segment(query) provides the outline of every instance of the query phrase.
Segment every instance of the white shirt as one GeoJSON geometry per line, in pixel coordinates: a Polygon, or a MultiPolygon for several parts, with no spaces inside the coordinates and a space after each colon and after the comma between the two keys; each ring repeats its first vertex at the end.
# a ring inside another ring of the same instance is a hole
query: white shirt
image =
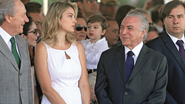
{"type": "MultiPolygon", "coordinates": [[[[7,45],[11,52],[12,52],[12,47],[11,49],[12,45],[10,40],[12,37],[12,36],[8,34],[5,30],[0,27],[0,35],[3,39],[7,45]]],[[[16,45],[17,52],[18,52],[20,58],[19,50],[18,49],[17,42],[15,36],[14,37],[16,45]]]]}
{"type": "Polygon", "coordinates": [[[133,56],[134,62],[134,66],[136,62],[140,52],[143,46],[143,42],[140,43],[140,44],[135,47],[131,50],[127,47],[125,46],[124,45],[125,49],[125,62],[127,58],[127,54],[130,50],[131,51],[135,54],[133,56]]]}
{"type": "Polygon", "coordinates": [[[179,50],[179,46],[175,43],[179,40],[182,40],[184,42],[183,46],[185,47],[185,40],[184,33],[181,39],[179,39],[171,35],[166,31],[166,32],[172,40],[175,45],[177,49],[178,50],[179,50]]]}
{"type": "Polygon", "coordinates": [[[85,39],[87,40],[79,41],[83,44],[85,51],[86,59],[87,69],[97,69],[97,65],[99,61],[100,57],[102,53],[102,52],[108,49],[109,49],[108,44],[104,36],[103,38],[99,40],[95,43],[91,43],[90,39],[85,39]]]}

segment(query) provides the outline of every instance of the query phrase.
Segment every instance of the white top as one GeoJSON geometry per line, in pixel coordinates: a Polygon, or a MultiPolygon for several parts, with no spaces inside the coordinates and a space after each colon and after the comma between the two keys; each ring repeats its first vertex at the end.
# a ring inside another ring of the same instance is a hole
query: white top
{"type": "Polygon", "coordinates": [[[134,66],[136,62],[140,52],[143,46],[143,42],[140,43],[140,44],[135,47],[131,50],[127,47],[125,46],[124,45],[125,49],[125,62],[127,58],[127,54],[130,50],[131,51],[135,54],[133,56],[134,62],[134,66]]]}
{"type": "Polygon", "coordinates": [[[166,32],[172,40],[176,47],[179,52],[179,46],[175,43],[179,40],[182,40],[184,42],[183,46],[185,47],[185,40],[184,33],[181,39],[179,39],[171,35],[166,31],[166,32]]]}
{"type": "MultiPolygon", "coordinates": [[[[46,44],[45,44],[47,51],[47,59],[48,69],[51,81],[51,85],[55,90],[63,99],[67,104],[82,104],[81,93],[78,84],[79,78],[80,80],[82,70],[81,65],[79,59],[79,55],[78,50],[76,46],[72,44],[69,49],[63,50],[59,50],[52,48],[46,44]],[[67,59],[65,53],[71,58],[69,59],[67,59]]],[[[51,104],[50,102],[45,95],[43,95],[42,102],[42,104],[51,104]]]]}
{"type": "Polygon", "coordinates": [[[102,52],[108,49],[109,49],[108,44],[104,36],[103,38],[99,40],[95,43],[91,43],[90,39],[85,39],[87,40],[79,41],[83,44],[85,51],[86,59],[87,69],[97,69],[97,65],[99,61],[100,57],[102,53],[102,52]]]}

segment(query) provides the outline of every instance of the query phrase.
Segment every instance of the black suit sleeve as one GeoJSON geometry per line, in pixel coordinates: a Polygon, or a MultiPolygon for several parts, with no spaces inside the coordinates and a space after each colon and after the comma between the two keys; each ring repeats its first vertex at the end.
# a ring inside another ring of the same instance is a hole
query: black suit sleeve
{"type": "MultiPolygon", "coordinates": [[[[164,104],[177,104],[177,102],[175,100],[167,90],[166,93],[166,99],[164,104]]],[[[160,48],[157,46],[163,43],[159,43],[155,45],[155,44],[151,42],[147,42],[145,45],[148,47],[153,49],[162,53],[160,48]]]]}
{"type": "Polygon", "coordinates": [[[97,75],[95,87],[95,93],[99,104],[113,104],[110,98],[108,92],[107,94],[108,81],[107,83],[106,72],[104,66],[104,64],[103,53],[100,58],[100,60],[98,64],[97,71],[97,75]]]}

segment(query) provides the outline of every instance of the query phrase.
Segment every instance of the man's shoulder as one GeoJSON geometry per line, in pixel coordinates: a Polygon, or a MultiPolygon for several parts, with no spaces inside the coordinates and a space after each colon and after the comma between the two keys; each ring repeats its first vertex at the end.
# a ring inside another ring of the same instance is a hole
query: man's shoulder
{"type": "Polygon", "coordinates": [[[160,59],[158,60],[165,58],[166,58],[163,54],[158,51],[153,49],[149,47],[147,47],[148,51],[148,53],[151,59],[158,59],[156,60],[160,59]]]}
{"type": "Polygon", "coordinates": [[[113,47],[103,52],[103,54],[108,54],[112,55],[122,50],[123,49],[123,45],[119,45],[121,46],[113,47]]]}
{"type": "Polygon", "coordinates": [[[24,44],[28,42],[21,36],[19,35],[14,36],[16,37],[16,41],[19,42],[21,42],[21,44],[24,44]]]}

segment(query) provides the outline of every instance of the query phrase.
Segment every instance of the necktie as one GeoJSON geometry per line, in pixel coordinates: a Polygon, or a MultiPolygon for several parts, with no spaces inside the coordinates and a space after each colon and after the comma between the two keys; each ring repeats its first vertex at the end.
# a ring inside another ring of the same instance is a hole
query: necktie
{"type": "Polygon", "coordinates": [[[185,63],[185,52],[183,44],[184,42],[182,40],[178,40],[176,43],[179,47],[179,51],[185,63]]]}
{"type": "Polygon", "coordinates": [[[134,60],[132,56],[135,54],[131,51],[130,51],[127,53],[126,66],[127,80],[127,82],[129,78],[133,68],[134,64],[134,60]]]}
{"type": "Polygon", "coordinates": [[[19,68],[20,59],[19,61],[19,56],[16,49],[16,46],[14,37],[13,36],[10,40],[12,44],[12,53],[14,56],[18,66],[19,68]]]}

